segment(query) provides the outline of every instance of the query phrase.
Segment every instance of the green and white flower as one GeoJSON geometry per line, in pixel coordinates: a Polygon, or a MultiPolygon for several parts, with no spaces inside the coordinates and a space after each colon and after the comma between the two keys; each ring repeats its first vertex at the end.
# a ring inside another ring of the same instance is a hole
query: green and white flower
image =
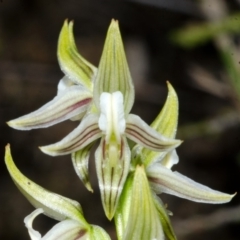
{"type": "Polygon", "coordinates": [[[77,52],[72,33],[72,23],[65,22],[59,39],[58,56],[61,68],[66,75],[60,82],[58,88],[58,96],[52,101],[36,111],[20,118],[8,122],[9,126],[19,129],[30,129],[40,127],[45,127],[68,118],[82,120],[77,128],[59,142],[39,148],[45,153],[54,156],[72,154],[72,160],[76,172],[87,188],[92,191],[88,174],[88,161],[92,145],[96,140],[100,138],[100,144],[95,155],[97,174],[101,193],[102,201],[106,215],[110,220],[113,217],[129,170],[131,158],[131,153],[127,142],[127,138],[137,143],[141,146],[159,152],[168,152],[180,145],[181,141],[165,137],[160,134],[149,126],[139,117],[130,113],[134,100],[134,89],[126,58],[122,41],[117,21],[112,20],[111,24],[108,31],[103,51],[98,70],[83,59],[77,52]]]}
{"type": "Polygon", "coordinates": [[[82,209],[79,203],[75,201],[57,194],[51,192],[43,188],[32,181],[23,175],[18,169],[14,163],[11,154],[9,145],[6,146],[5,161],[6,165],[9,172],[14,182],[18,188],[22,193],[36,209],[29,215],[25,217],[24,222],[27,229],[32,240],[110,240],[110,238],[106,232],[99,226],[91,225],[86,221],[83,215],[82,209]],[[58,221],[60,221],[42,237],[40,233],[32,228],[32,224],[34,219],[41,213],[58,221]]]}

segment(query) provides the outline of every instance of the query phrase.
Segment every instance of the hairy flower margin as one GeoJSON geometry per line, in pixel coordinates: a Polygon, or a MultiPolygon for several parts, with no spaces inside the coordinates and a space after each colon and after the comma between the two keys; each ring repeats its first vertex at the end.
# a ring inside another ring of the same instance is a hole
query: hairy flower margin
{"type": "MultiPolygon", "coordinates": [[[[78,127],[59,142],[39,148],[45,153],[54,156],[71,154],[74,169],[89,191],[92,191],[88,174],[88,162],[91,149],[95,141],[100,138],[100,143],[95,153],[95,162],[103,206],[106,215],[110,220],[114,217],[119,239],[129,240],[134,239],[176,239],[166,209],[157,194],[166,193],[198,202],[211,203],[222,203],[230,201],[233,196],[213,190],[171,170],[172,166],[178,162],[178,158],[175,148],[180,145],[181,141],[175,139],[178,119],[178,99],[173,87],[168,83],[168,95],[167,100],[162,110],[150,127],[139,117],[130,113],[134,100],[134,89],[127,62],[117,21],[113,20],[110,25],[98,69],[85,60],[77,51],[73,35],[73,22],[65,21],[59,37],[58,48],[58,59],[61,69],[65,75],[59,82],[57,96],[38,110],[24,116],[8,122],[9,126],[22,130],[28,130],[36,128],[48,127],[68,119],[81,121],[78,127]],[[136,143],[132,149],[129,148],[127,138],[136,143]]],[[[11,159],[9,147],[7,147],[5,160],[9,171],[14,181],[20,190],[37,209],[24,220],[32,239],[95,239],[93,235],[97,232],[103,237],[97,239],[109,239],[105,232],[100,228],[88,224],[84,218],[80,206],[77,202],[47,191],[29,180],[19,172],[11,159]],[[32,227],[32,220],[41,212],[60,221],[47,235],[42,238],[32,227]],[[70,229],[75,229],[71,236],[63,235],[70,229]],[[56,234],[63,234],[61,238],[56,234]],[[49,202],[44,200],[49,198],[49,202]],[[54,238],[51,234],[59,238],[54,238]]]]}

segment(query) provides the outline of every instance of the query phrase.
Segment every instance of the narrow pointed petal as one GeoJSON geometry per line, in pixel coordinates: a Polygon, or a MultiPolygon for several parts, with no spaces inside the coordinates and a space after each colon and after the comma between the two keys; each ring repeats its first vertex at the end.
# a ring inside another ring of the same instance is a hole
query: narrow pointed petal
{"type": "Polygon", "coordinates": [[[220,192],[198,183],[177,172],[172,172],[171,170],[164,167],[160,164],[154,164],[147,169],[147,173],[149,181],[150,181],[151,185],[156,192],[162,192],[173,195],[193,201],[197,202],[218,204],[229,202],[235,195],[231,195],[220,192]]]}
{"type": "MultiPolygon", "coordinates": [[[[95,161],[97,174],[102,202],[105,213],[108,219],[111,220],[113,217],[117,207],[118,203],[126,178],[129,171],[130,159],[130,150],[127,143],[127,139],[123,138],[121,143],[120,156],[116,161],[111,161],[113,160],[107,157],[105,139],[102,139],[100,144],[95,154],[95,161]]],[[[115,153],[116,155],[119,153],[115,153]]]]}
{"type": "Polygon", "coordinates": [[[28,230],[31,240],[39,240],[43,239],[41,238],[41,234],[37,231],[33,229],[32,224],[34,219],[40,214],[44,212],[43,209],[39,208],[38,208],[29,215],[26,217],[25,217],[24,221],[25,225],[28,230]]]}
{"type": "MultiPolygon", "coordinates": [[[[152,128],[162,135],[169,138],[175,138],[177,129],[178,121],[178,98],[176,93],[174,89],[171,84],[167,81],[168,90],[168,94],[167,99],[161,111],[151,125],[152,128]]],[[[154,152],[150,150],[147,148],[143,148],[142,153],[144,161],[144,165],[147,167],[152,164],[156,162],[160,161],[164,158],[165,158],[166,153],[162,152],[154,152]]],[[[166,157],[169,158],[169,155],[166,157]]]]}
{"type": "Polygon", "coordinates": [[[156,193],[152,193],[153,195],[153,197],[154,203],[158,213],[164,233],[168,240],[177,240],[176,236],[174,232],[170,221],[168,212],[164,205],[159,197],[154,194],[156,193]]]}
{"type": "Polygon", "coordinates": [[[88,167],[90,152],[91,149],[93,144],[89,144],[89,145],[82,149],[76,152],[72,153],[72,161],[75,171],[80,179],[84,184],[85,186],[89,191],[93,192],[90,181],[89,180],[89,176],[88,167]]]}
{"type": "Polygon", "coordinates": [[[97,69],[91,64],[87,61],[78,53],[73,34],[73,22],[68,23],[67,19],[64,23],[64,24],[60,33],[58,44],[58,50],[57,52],[59,64],[62,70],[68,78],[72,80],[75,84],[80,84],[84,86],[89,90],[92,90],[92,85],[93,85],[92,81],[95,75],[96,75],[97,69]]]}
{"type": "Polygon", "coordinates": [[[124,235],[123,240],[135,239],[153,239],[160,240],[164,239],[164,235],[157,209],[156,209],[152,195],[145,172],[144,166],[137,166],[135,171],[133,183],[132,187],[132,191],[130,211],[127,226],[124,235]]]}
{"type": "Polygon", "coordinates": [[[116,211],[114,217],[117,235],[117,236],[119,240],[123,239],[123,236],[126,230],[127,225],[130,214],[130,210],[132,193],[133,178],[133,174],[129,174],[124,185],[123,191],[122,191],[116,211]]]}
{"type": "Polygon", "coordinates": [[[104,49],[101,58],[96,78],[94,84],[94,102],[99,110],[99,102],[100,96],[103,92],[107,92],[112,93],[118,91],[122,92],[124,99],[124,105],[125,113],[129,113],[132,107],[134,100],[134,88],[132,80],[128,66],[120,33],[119,29],[118,22],[112,19],[107,35],[105,42],[104,49]]]}
{"type": "Polygon", "coordinates": [[[14,182],[23,195],[24,195],[33,206],[37,208],[42,208],[46,215],[52,218],[60,221],[69,218],[77,221],[83,225],[87,224],[83,216],[81,207],[79,203],[75,201],[61,196],[57,194],[51,192],[43,188],[32,181],[23,175],[18,169],[14,163],[10,151],[10,146],[8,145],[6,146],[5,161],[6,165],[9,172],[14,182]]]}
{"type": "Polygon", "coordinates": [[[7,123],[10,127],[21,130],[27,130],[39,128],[43,128],[48,127],[63,121],[69,119],[86,111],[92,99],[92,93],[80,86],[72,86],[64,91],[53,99],[53,100],[49,102],[37,110],[31,113],[10,121],[7,123]]]}
{"type": "Polygon", "coordinates": [[[139,117],[138,116],[133,114],[129,114],[127,118],[126,130],[125,132],[127,137],[140,145],[155,151],[169,151],[177,147],[181,144],[181,140],[170,139],[163,136],[154,130],[148,125],[139,117]]]}
{"type": "Polygon", "coordinates": [[[98,116],[93,114],[90,114],[84,118],[81,122],[78,127],[73,130],[73,131],[60,141],[54,144],[53,144],[46,146],[40,147],[41,150],[45,153],[52,156],[64,155],[72,153],[84,148],[85,147],[99,138],[102,134],[98,126],[98,116]]]}
{"type": "Polygon", "coordinates": [[[169,82],[167,82],[168,92],[167,100],[166,101],[161,111],[151,125],[151,127],[164,136],[170,138],[175,138],[177,130],[178,120],[178,109],[179,107],[177,94],[172,86],[169,82]]]}

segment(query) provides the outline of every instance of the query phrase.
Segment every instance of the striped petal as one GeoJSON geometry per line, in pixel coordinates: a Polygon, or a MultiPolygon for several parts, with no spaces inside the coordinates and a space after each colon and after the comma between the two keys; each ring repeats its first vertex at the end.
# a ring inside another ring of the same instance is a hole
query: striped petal
{"type": "Polygon", "coordinates": [[[64,24],[60,33],[58,44],[58,48],[57,52],[59,64],[62,70],[68,78],[72,80],[76,85],[80,84],[84,86],[89,90],[92,90],[92,80],[96,74],[97,70],[94,66],[87,61],[78,53],[73,34],[73,22],[68,23],[67,19],[64,23],[64,24]]]}
{"type": "Polygon", "coordinates": [[[53,156],[64,155],[72,153],[84,148],[85,147],[99,138],[102,134],[98,126],[98,116],[93,114],[90,114],[84,118],[81,122],[77,128],[76,128],[69,134],[60,141],[54,144],[49,145],[41,147],[40,148],[43,152],[49,155],[53,156]]]}
{"type": "Polygon", "coordinates": [[[151,190],[149,186],[148,180],[143,166],[137,166],[134,175],[131,197],[131,202],[128,220],[127,226],[123,238],[124,240],[135,239],[153,239],[160,240],[165,239],[160,219],[153,199],[151,190]]]}
{"type": "Polygon", "coordinates": [[[31,113],[10,121],[6,123],[11,127],[20,130],[27,130],[39,128],[43,128],[48,127],[81,114],[85,113],[92,99],[92,94],[87,90],[83,87],[79,86],[71,86],[57,96],[51,101],[46,104],[37,110],[31,113]]]}
{"type": "Polygon", "coordinates": [[[141,118],[136,115],[133,114],[129,114],[127,118],[126,125],[126,129],[125,133],[127,137],[140,145],[155,151],[169,151],[177,147],[181,144],[181,140],[170,139],[163,136],[157,132],[144,122],[141,118]]]}
{"type": "MultiPolygon", "coordinates": [[[[112,160],[106,149],[107,148],[106,143],[104,137],[95,153],[95,161],[97,174],[102,202],[105,213],[108,219],[111,220],[113,217],[117,207],[118,203],[126,178],[129,171],[130,159],[130,150],[126,138],[122,138],[121,146],[119,150],[120,152],[119,157],[116,162],[112,160]]],[[[117,155],[119,153],[114,153],[117,155]]]]}
{"type": "Polygon", "coordinates": [[[23,175],[18,169],[14,163],[10,151],[10,146],[8,145],[6,146],[5,161],[6,165],[9,172],[14,182],[23,195],[24,195],[33,206],[37,208],[43,208],[44,214],[56,220],[61,221],[67,218],[77,221],[80,225],[87,226],[87,223],[83,216],[81,207],[79,203],[75,201],[59,195],[51,192],[43,188],[32,181],[23,175]]]}
{"type": "Polygon", "coordinates": [[[177,172],[172,172],[169,168],[164,167],[160,164],[154,164],[147,169],[148,178],[154,190],[159,193],[162,192],[173,195],[193,201],[197,202],[219,204],[229,202],[236,194],[231,195],[220,192],[198,183],[177,172]]]}
{"type": "Polygon", "coordinates": [[[123,94],[124,100],[124,107],[125,113],[129,113],[132,107],[134,100],[134,88],[132,80],[128,66],[120,33],[119,29],[118,22],[112,19],[107,35],[97,74],[96,78],[94,82],[94,101],[98,109],[100,108],[99,103],[100,96],[103,92],[107,92],[111,93],[119,91],[123,94]]]}
{"type": "Polygon", "coordinates": [[[90,183],[89,178],[88,165],[89,161],[90,151],[92,147],[93,143],[91,143],[82,149],[76,152],[72,153],[72,161],[75,171],[80,179],[84,184],[87,189],[92,192],[93,192],[93,190],[90,183]]]}
{"type": "MultiPolygon", "coordinates": [[[[177,94],[172,86],[168,81],[167,83],[168,91],[168,95],[166,99],[166,101],[160,113],[159,114],[150,126],[159,133],[164,136],[170,138],[175,138],[177,130],[178,120],[178,109],[179,107],[177,94]]],[[[158,162],[165,158],[166,154],[165,152],[155,152],[150,150],[146,148],[142,148],[143,161],[145,166],[147,167],[156,162],[158,162]]],[[[167,157],[169,160],[169,153],[167,157]]]]}

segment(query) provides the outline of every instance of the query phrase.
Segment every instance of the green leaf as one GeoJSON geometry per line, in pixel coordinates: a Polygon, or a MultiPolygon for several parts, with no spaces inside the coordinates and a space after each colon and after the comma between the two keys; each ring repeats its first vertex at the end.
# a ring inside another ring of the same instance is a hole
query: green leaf
{"type": "Polygon", "coordinates": [[[239,12],[216,22],[199,23],[201,24],[196,23],[191,25],[175,31],[171,33],[170,38],[172,42],[182,47],[189,48],[193,48],[203,44],[212,39],[222,34],[228,34],[239,33],[240,31],[240,14],[239,12]]]}
{"type": "Polygon", "coordinates": [[[132,107],[134,100],[134,88],[128,65],[125,54],[120,32],[119,30],[118,21],[112,20],[107,35],[97,74],[94,84],[94,102],[99,110],[99,101],[101,93],[106,92],[112,93],[117,91],[121,91],[123,95],[124,99],[124,105],[125,113],[129,113],[132,107]]]}
{"type": "Polygon", "coordinates": [[[14,182],[18,188],[22,193],[29,201],[35,208],[42,208],[45,214],[50,217],[59,221],[61,221],[68,218],[74,220],[78,221],[82,226],[89,226],[84,218],[81,207],[79,203],[75,201],[59,195],[51,192],[43,188],[32,181],[23,175],[18,169],[14,163],[11,154],[10,149],[10,145],[6,145],[5,160],[8,170],[14,182]]]}
{"type": "Polygon", "coordinates": [[[96,68],[82,57],[78,52],[77,49],[74,39],[73,32],[73,22],[72,20],[69,24],[68,21],[69,20],[65,20],[64,24],[60,33],[58,44],[58,50],[57,52],[59,64],[61,68],[61,70],[65,73],[68,78],[72,80],[75,84],[81,84],[87,88],[88,90],[92,90],[93,85],[92,81],[97,71],[97,68],[96,68]]]}

